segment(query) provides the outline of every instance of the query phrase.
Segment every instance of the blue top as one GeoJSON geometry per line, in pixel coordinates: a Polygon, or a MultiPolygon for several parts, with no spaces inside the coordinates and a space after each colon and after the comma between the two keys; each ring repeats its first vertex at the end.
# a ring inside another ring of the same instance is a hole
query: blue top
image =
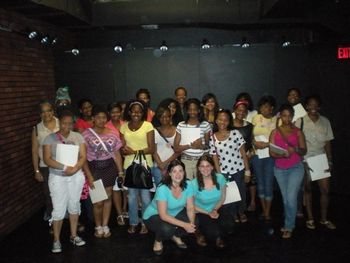
{"type": "Polygon", "coordinates": [[[157,201],[166,201],[167,203],[167,213],[172,216],[174,217],[186,207],[187,199],[193,197],[193,190],[190,181],[187,181],[187,187],[183,190],[180,198],[175,198],[172,193],[170,188],[168,186],[161,184],[156,190],[155,196],[150,204],[146,209],[143,215],[143,219],[147,219],[154,215],[158,215],[159,214],[157,206],[157,201]]]}
{"type": "Polygon", "coordinates": [[[225,187],[226,183],[226,181],[225,177],[221,174],[216,174],[217,178],[217,182],[219,185],[219,189],[217,189],[215,185],[212,189],[205,189],[199,190],[198,182],[197,178],[193,180],[192,181],[193,188],[195,200],[194,201],[195,206],[196,206],[208,212],[210,212],[214,209],[216,204],[220,201],[222,194],[221,190],[225,187]]]}

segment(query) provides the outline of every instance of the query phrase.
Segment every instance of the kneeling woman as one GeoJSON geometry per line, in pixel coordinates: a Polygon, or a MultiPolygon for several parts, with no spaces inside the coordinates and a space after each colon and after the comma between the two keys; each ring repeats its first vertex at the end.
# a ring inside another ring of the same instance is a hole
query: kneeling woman
{"type": "Polygon", "coordinates": [[[60,234],[63,220],[68,209],[71,234],[70,239],[73,244],[77,246],[84,246],[86,242],[77,235],[77,229],[78,219],[80,212],[80,197],[85,179],[81,169],[86,159],[86,148],[83,137],[78,133],[71,131],[73,124],[73,114],[69,111],[65,110],[60,113],[59,120],[60,128],[58,132],[48,135],[43,142],[43,156],[45,164],[49,167],[49,176],[48,183],[53,206],[52,219],[54,238],[52,250],[53,253],[60,253],[62,250],[60,240],[60,234]],[[79,146],[79,152],[77,158],[77,163],[73,166],[67,166],[61,163],[57,160],[56,151],[59,144],[67,144],[79,146]]]}
{"type": "Polygon", "coordinates": [[[221,174],[216,174],[214,170],[214,160],[208,155],[204,155],[198,160],[197,167],[197,176],[192,182],[194,194],[194,203],[200,231],[204,234],[204,236],[198,231],[196,232],[197,244],[200,246],[206,246],[205,237],[216,240],[216,246],[221,249],[225,246],[222,238],[224,227],[228,222],[232,220],[228,211],[225,213],[225,208],[222,207],[226,196],[226,178],[221,174]]]}
{"type": "Polygon", "coordinates": [[[193,199],[193,192],[191,184],[187,182],[185,172],[185,167],[183,163],[176,159],[170,163],[167,169],[168,173],[163,179],[159,187],[157,188],[155,196],[151,203],[147,208],[143,216],[144,222],[149,229],[155,233],[155,238],[153,250],[159,256],[163,251],[163,247],[162,240],[171,239],[178,247],[183,249],[187,248],[186,244],[182,241],[181,237],[187,233],[195,233],[195,226],[194,222],[195,218],[193,199]]]}

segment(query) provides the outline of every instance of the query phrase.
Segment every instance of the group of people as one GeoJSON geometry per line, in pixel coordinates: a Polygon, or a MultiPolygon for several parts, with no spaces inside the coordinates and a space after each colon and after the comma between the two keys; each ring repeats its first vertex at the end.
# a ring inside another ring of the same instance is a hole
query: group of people
{"type": "MultiPolygon", "coordinates": [[[[294,88],[288,90],[287,99],[276,114],[276,100],[271,96],[262,96],[255,111],[249,93],[242,93],[237,96],[232,109],[221,109],[215,95],[211,93],[205,94],[201,101],[195,98],[187,98],[187,90],[182,87],[175,89],[174,97],[162,100],[154,112],[150,107],[150,92],[146,89],[139,89],[135,98],[125,103],[112,103],[106,108],[92,103],[90,99],[82,99],[78,105],[80,115],[77,119],[72,112],[68,88],[58,88],[55,105],[47,101],[40,103],[41,122],[34,127],[32,134],[32,156],[36,180],[43,183],[46,200],[45,218],[52,222],[53,238],[52,253],[62,252],[60,237],[63,219],[68,216],[70,221],[71,241],[75,246],[82,246],[86,243],[77,233],[79,229],[79,216],[82,204],[87,217],[94,221],[96,238],[108,238],[111,234],[109,224],[112,206],[116,207],[117,225],[126,225],[125,218],[129,219],[128,234],[147,234],[149,230],[155,233],[153,252],[159,256],[163,251],[163,240],[170,239],[182,250],[188,247],[181,237],[188,233],[194,233],[198,246],[206,246],[208,241],[213,240],[218,248],[225,247],[224,236],[231,231],[235,222],[247,223],[246,211],[256,211],[256,194],[260,200],[263,221],[271,222],[274,176],[282,194],[284,209],[284,224],[281,229],[282,237],[286,239],[292,237],[297,215],[302,213],[304,202],[307,214],[306,227],[310,229],[316,228],[312,210],[310,172],[304,158],[326,153],[330,168],[332,164],[331,143],[333,135],[329,120],[320,114],[320,99],[316,95],[305,99],[306,116],[293,121],[294,106],[301,102],[300,90],[294,88]],[[156,189],[154,196],[149,189],[123,187],[125,172],[140,152],[144,155],[147,165],[151,170],[156,189]],[[74,166],[68,166],[58,161],[58,149],[63,145],[77,145],[77,160],[74,166]],[[89,188],[94,188],[94,182],[101,179],[108,198],[92,205],[89,195],[89,188]],[[225,204],[227,183],[235,180],[242,201],[225,204]],[[285,150],[282,154],[270,149],[271,143],[285,150]],[[265,149],[268,153],[262,158],[258,153],[265,149]],[[251,197],[247,204],[247,192],[251,197]]],[[[329,187],[329,177],[317,181],[320,191],[321,217],[319,223],[330,229],[335,229],[336,225],[328,219],[329,187]]]]}

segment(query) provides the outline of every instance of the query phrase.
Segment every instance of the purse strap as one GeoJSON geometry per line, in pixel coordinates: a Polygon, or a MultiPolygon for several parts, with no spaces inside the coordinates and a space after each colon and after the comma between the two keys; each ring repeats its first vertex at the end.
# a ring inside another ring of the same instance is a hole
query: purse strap
{"type": "Polygon", "coordinates": [[[169,142],[166,138],[157,127],[156,129],[161,137],[165,140],[166,143],[170,143],[169,142]]]}
{"type": "Polygon", "coordinates": [[[105,144],[100,137],[92,128],[88,128],[89,131],[98,139],[105,151],[109,153],[109,152],[105,144]]]}

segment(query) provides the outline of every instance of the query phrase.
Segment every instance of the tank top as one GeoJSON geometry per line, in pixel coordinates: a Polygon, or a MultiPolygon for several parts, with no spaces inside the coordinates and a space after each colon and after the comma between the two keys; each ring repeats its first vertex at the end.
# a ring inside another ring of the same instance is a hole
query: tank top
{"type": "MultiPolygon", "coordinates": [[[[275,145],[287,150],[289,146],[294,147],[298,147],[298,128],[294,128],[292,133],[287,136],[285,140],[282,136],[279,130],[276,130],[275,136],[274,137],[275,145]]],[[[293,166],[299,162],[301,161],[301,156],[294,152],[287,158],[277,158],[275,161],[275,166],[278,168],[283,169],[287,169],[293,166]]]]}

